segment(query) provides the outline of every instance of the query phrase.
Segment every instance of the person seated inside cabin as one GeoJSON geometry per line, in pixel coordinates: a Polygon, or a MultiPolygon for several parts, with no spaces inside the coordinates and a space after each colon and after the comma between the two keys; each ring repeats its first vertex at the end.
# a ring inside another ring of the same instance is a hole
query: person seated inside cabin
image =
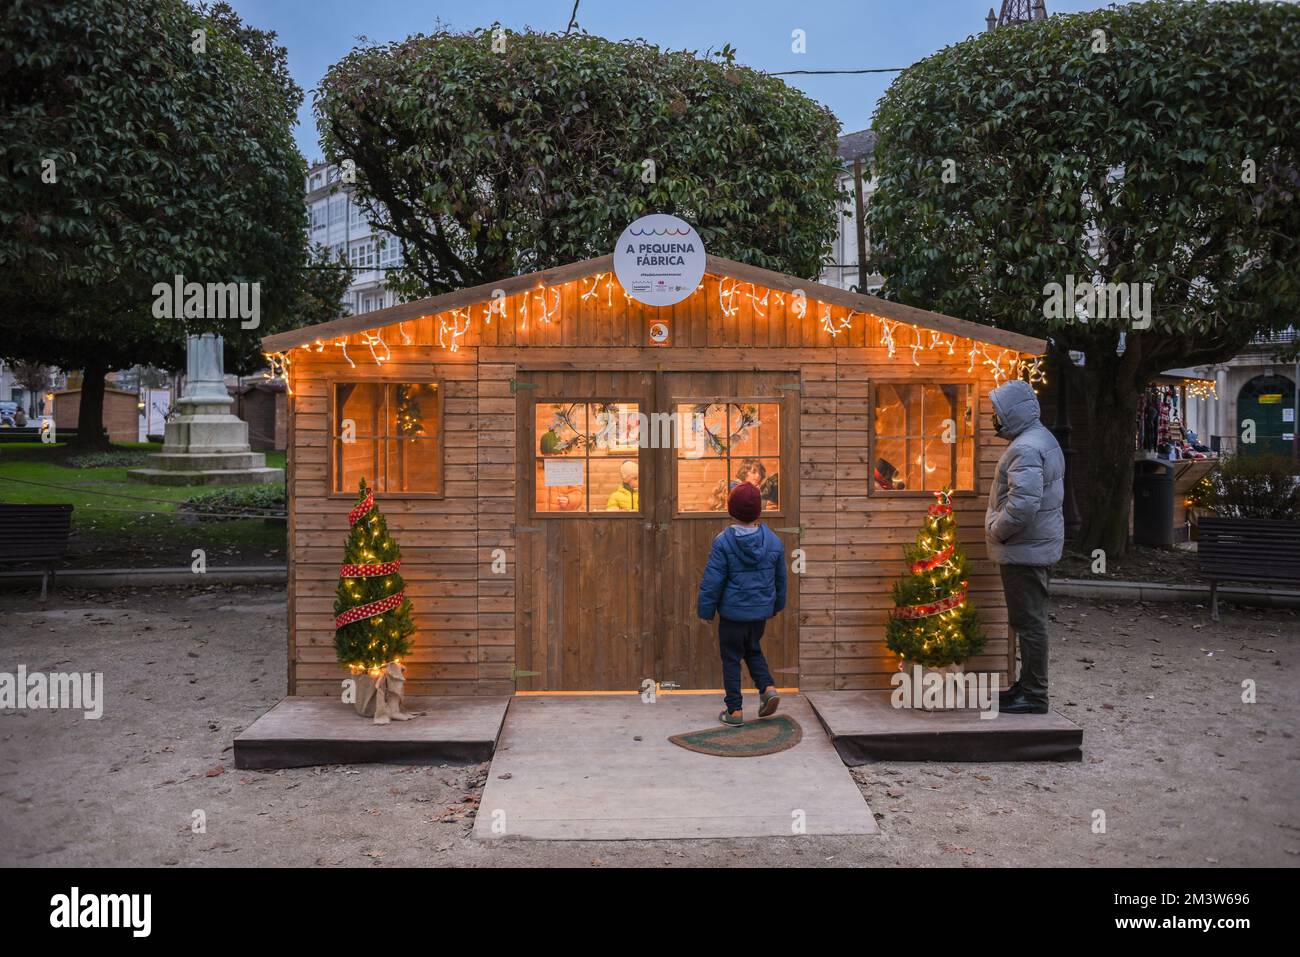
{"type": "Polygon", "coordinates": [[[879,459],[874,469],[873,478],[878,488],[892,490],[901,490],[906,488],[905,482],[896,478],[899,470],[886,460],[879,459]]]}
{"type": "Polygon", "coordinates": [[[574,486],[557,486],[548,490],[550,505],[547,511],[559,511],[582,510],[584,503],[584,490],[582,486],[572,485],[574,486]]]}
{"type": "Polygon", "coordinates": [[[777,476],[775,473],[769,478],[765,467],[761,461],[751,458],[743,460],[737,471],[735,479],[729,484],[729,492],[745,481],[760,489],[760,498],[763,510],[775,510],[778,506],[777,476]]]}
{"type": "Polygon", "coordinates": [[[621,485],[609,495],[606,506],[606,511],[637,511],[639,507],[638,495],[639,473],[638,463],[634,460],[625,460],[620,467],[620,473],[621,485]]]}

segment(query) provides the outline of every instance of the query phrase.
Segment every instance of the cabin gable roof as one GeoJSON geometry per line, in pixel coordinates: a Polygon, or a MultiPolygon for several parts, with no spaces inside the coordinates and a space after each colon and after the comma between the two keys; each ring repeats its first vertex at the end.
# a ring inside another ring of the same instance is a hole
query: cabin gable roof
{"type": "MultiPolygon", "coordinates": [[[[483,284],[366,313],[346,317],[267,336],[262,341],[263,350],[271,355],[315,342],[360,333],[492,300],[497,291],[510,295],[543,286],[558,285],[602,273],[613,273],[613,254],[483,284]]],[[[782,292],[803,291],[807,298],[887,319],[1035,355],[1046,353],[1045,340],[846,290],[711,255],[706,256],[706,275],[732,278],[782,292]]]]}

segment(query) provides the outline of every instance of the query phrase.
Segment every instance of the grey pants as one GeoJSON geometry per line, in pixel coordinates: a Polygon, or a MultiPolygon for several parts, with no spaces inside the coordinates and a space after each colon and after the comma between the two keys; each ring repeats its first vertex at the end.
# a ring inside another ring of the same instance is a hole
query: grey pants
{"type": "Polygon", "coordinates": [[[1034,566],[1006,564],[999,566],[1007,605],[1009,622],[1018,639],[1021,661],[1019,679],[1023,693],[1031,700],[1044,704],[1048,703],[1048,640],[1046,607],[1049,570],[1046,566],[1034,566]]]}

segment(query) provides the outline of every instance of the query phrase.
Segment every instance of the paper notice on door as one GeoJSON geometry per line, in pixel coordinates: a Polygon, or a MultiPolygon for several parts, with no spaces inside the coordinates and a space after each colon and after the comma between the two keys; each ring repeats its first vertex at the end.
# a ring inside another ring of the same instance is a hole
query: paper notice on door
{"type": "Polygon", "coordinates": [[[565,459],[546,459],[544,465],[544,485],[548,487],[553,486],[580,486],[584,484],[584,462],[580,459],[571,460],[565,459]]]}
{"type": "Polygon", "coordinates": [[[1295,422],[1295,411],[1294,407],[1284,407],[1282,410],[1282,422],[1295,422]]]}

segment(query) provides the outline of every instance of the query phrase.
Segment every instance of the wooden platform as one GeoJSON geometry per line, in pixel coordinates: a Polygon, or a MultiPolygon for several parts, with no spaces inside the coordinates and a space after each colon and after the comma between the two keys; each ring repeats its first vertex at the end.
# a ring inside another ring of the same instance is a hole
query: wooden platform
{"type": "Polygon", "coordinates": [[[234,740],[234,761],[237,768],[263,769],[332,764],[382,763],[412,765],[473,764],[491,759],[511,697],[507,696],[444,696],[406,699],[408,710],[426,712],[413,720],[378,726],[333,697],[289,697],[282,700],[234,740]]]}
{"type": "MultiPolygon", "coordinates": [[[[634,840],[875,834],[878,830],[868,804],[800,694],[783,695],[779,712],[795,719],[805,730],[799,745],[778,753],[752,757],[721,757],[688,751],[669,742],[670,735],[716,726],[721,703],[715,695],[667,694],[648,704],[635,695],[518,697],[512,702],[475,821],[474,836],[483,840],[634,840]]],[[[756,694],[745,696],[746,714],[757,714],[756,694]]]]}
{"type": "Polygon", "coordinates": [[[850,766],[886,761],[1004,762],[1017,761],[1081,761],[1082,729],[1056,711],[1043,715],[1000,715],[991,719],[980,719],[978,710],[938,711],[893,708],[888,691],[818,691],[805,693],[843,762],[850,766]]]}

